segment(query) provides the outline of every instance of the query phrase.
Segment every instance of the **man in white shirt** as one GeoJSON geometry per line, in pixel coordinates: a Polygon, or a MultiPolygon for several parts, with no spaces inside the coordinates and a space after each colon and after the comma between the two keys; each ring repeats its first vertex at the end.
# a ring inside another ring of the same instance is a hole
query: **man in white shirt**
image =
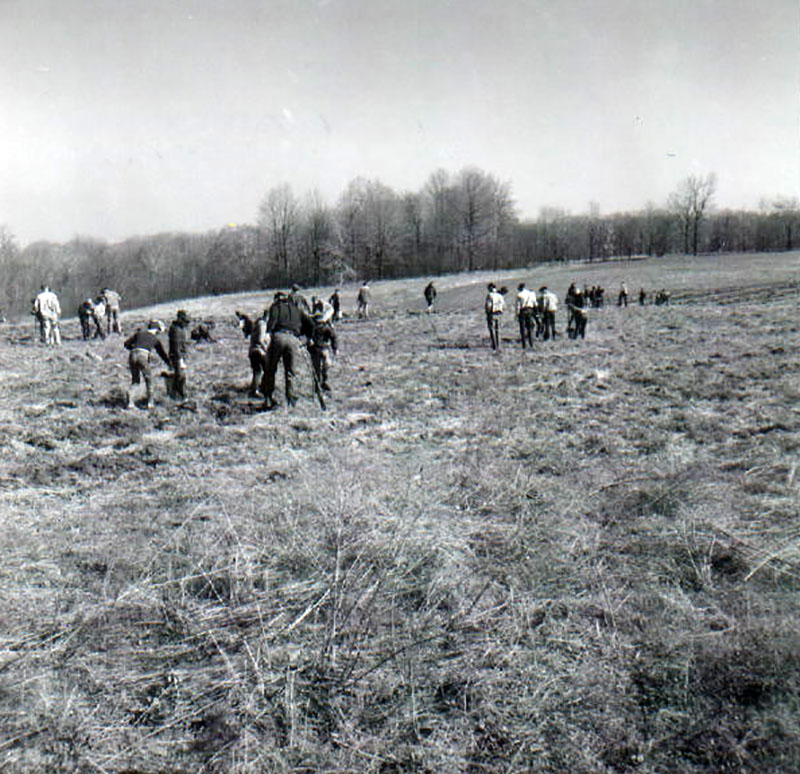
{"type": "Polygon", "coordinates": [[[113,332],[121,335],[121,328],[119,320],[120,314],[121,294],[109,288],[104,288],[100,294],[105,304],[105,312],[107,319],[107,330],[108,336],[113,332]]]}
{"type": "Polygon", "coordinates": [[[357,315],[359,319],[368,319],[369,315],[369,308],[371,297],[371,293],[369,285],[367,281],[365,281],[360,288],[357,295],[357,315]]]}
{"type": "Polygon", "coordinates": [[[558,299],[555,293],[549,291],[546,286],[542,286],[539,291],[539,307],[542,315],[544,332],[543,335],[544,340],[556,337],[555,321],[555,317],[558,307],[558,299]]]}
{"type": "Polygon", "coordinates": [[[518,285],[518,291],[516,301],[516,315],[519,325],[522,348],[525,349],[527,345],[533,348],[533,328],[535,317],[537,310],[537,297],[535,291],[526,288],[525,282],[518,285]]]}
{"type": "Polygon", "coordinates": [[[49,289],[46,285],[43,285],[34,302],[34,312],[41,321],[43,326],[44,338],[44,343],[48,345],[61,345],[61,340],[59,322],[61,314],[61,308],[56,294],[49,289]]]}
{"type": "Polygon", "coordinates": [[[485,311],[492,349],[496,351],[500,348],[500,323],[505,307],[505,302],[502,293],[498,292],[494,283],[489,283],[488,288],[488,293],[485,302],[485,311]]]}

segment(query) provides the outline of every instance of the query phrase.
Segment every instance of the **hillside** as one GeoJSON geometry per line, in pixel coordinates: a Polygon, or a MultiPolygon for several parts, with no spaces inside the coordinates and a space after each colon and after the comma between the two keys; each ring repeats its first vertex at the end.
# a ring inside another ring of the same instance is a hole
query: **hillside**
{"type": "MultiPolygon", "coordinates": [[[[128,362],[118,337],[83,343],[75,320],[64,323],[65,345],[56,351],[37,344],[32,323],[0,328],[2,555],[0,659],[0,768],[5,772],[100,772],[115,774],[302,772],[543,772],[794,772],[800,769],[798,478],[800,367],[797,312],[800,253],[572,265],[438,278],[437,315],[423,315],[422,280],[376,283],[372,319],[342,321],[328,412],[319,411],[305,367],[298,407],[265,413],[248,395],[247,344],[234,324],[234,309],[257,314],[269,300],[265,293],[225,296],[124,312],[126,333],[153,316],[169,321],[179,306],[214,324],[216,342],[194,345],[189,356],[189,402],[173,405],[157,380],[155,410],[123,409],[128,362]],[[481,308],[487,280],[549,286],[562,297],[570,280],[607,287],[607,308],[592,312],[585,342],[560,338],[521,352],[512,316],[506,314],[503,352],[490,352],[481,308]],[[624,278],[634,300],[639,287],[672,291],[672,305],[619,308],[610,303],[624,278]]],[[[355,287],[344,292],[346,312],[352,311],[355,287]]]]}

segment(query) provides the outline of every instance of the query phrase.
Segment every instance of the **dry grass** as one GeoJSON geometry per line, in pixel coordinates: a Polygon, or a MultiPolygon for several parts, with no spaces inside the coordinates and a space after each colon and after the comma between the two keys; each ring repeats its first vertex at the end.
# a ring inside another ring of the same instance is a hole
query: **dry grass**
{"type": "MultiPolygon", "coordinates": [[[[425,316],[421,281],[376,284],[374,319],[343,322],[330,411],[315,406],[307,372],[297,409],[262,414],[246,394],[249,377],[245,341],[231,324],[234,308],[257,313],[268,299],[256,294],[185,302],[193,316],[216,320],[216,343],[196,345],[191,352],[188,405],[172,405],[159,384],[155,411],[122,409],[127,373],[119,338],[83,344],[71,322],[63,349],[49,351],[32,342],[32,326],[8,326],[0,349],[3,543],[0,646],[0,768],[11,773],[44,771],[125,773],[250,772],[795,772],[800,766],[798,715],[798,450],[800,443],[796,293],[800,255],[791,254],[554,267],[529,272],[441,277],[436,316],[425,316]],[[673,306],[608,308],[592,314],[585,342],[561,339],[522,353],[507,319],[503,353],[489,352],[480,309],[487,278],[513,286],[520,279],[564,291],[569,281],[673,289],[673,306]]],[[[152,316],[171,317],[176,306],[127,313],[127,328],[152,316]]]]}

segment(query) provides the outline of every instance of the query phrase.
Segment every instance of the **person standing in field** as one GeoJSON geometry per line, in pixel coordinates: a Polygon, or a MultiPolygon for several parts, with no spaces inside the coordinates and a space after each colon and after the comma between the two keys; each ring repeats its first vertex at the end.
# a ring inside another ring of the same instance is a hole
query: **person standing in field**
{"type": "Polygon", "coordinates": [[[505,301],[502,293],[497,290],[494,283],[489,283],[487,289],[488,290],[484,305],[484,309],[486,316],[487,326],[489,333],[491,346],[494,351],[500,350],[500,325],[503,313],[505,309],[505,301]]]}
{"type": "Polygon", "coordinates": [[[103,295],[98,295],[93,304],[92,317],[95,327],[93,338],[105,339],[106,335],[104,331],[103,322],[106,316],[106,305],[103,295]]]}
{"type": "Polygon", "coordinates": [[[129,352],[129,367],[131,375],[131,389],[127,394],[127,408],[133,408],[132,388],[144,379],[146,395],[146,405],[148,409],[153,408],[152,393],[152,374],[150,364],[151,355],[154,350],[167,366],[171,365],[169,357],[157,335],[163,329],[158,321],[150,321],[145,330],[139,329],[124,342],[124,346],[129,352]]]}
{"type": "Polygon", "coordinates": [[[579,336],[585,338],[586,327],[588,320],[588,314],[586,310],[587,300],[585,295],[580,288],[576,288],[572,295],[572,299],[568,303],[572,320],[572,328],[568,330],[569,338],[575,339],[579,336]]]}
{"type": "Polygon", "coordinates": [[[618,297],[618,306],[623,306],[627,307],[628,303],[628,290],[625,282],[623,281],[620,286],[620,289],[618,297]]]}
{"type": "Polygon", "coordinates": [[[114,332],[121,335],[121,326],[119,321],[121,298],[121,294],[109,288],[104,288],[100,294],[105,304],[105,310],[107,321],[107,334],[109,335],[114,332]]]}
{"type": "Polygon", "coordinates": [[[320,390],[330,391],[328,377],[331,358],[338,353],[338,344],[335,330],[329,319],[325,319],[323,301],[319,299],[313,317],[313,330],[309,339],[307,347],[310,355],[315,379],[320,390]]]}
{"type": "Polygon", "coordinates": [[[533,333],[537,303],[537,297],[535,291],[526,288],[525,282],[518,284],[518,291],[516,299],[516,315],[519,326],[522,348],[525,349],[526,345],[533,349],[533,333]]]}
{"type": "Polygon", "coordinates": [[[170,326],[168,335],[169,343],[169,361],[173,369],[172,384],[169,397],[184,399],[186,398],[185,388],[186,384],[186,356],[188,345],[188,338],[186,330],[191,321],[185,310],[178,310],[175,319],[170,326]]]}
{"type": "Polygon", "coordinates": [[[237,319],[237,326],[242,332],[244,337],[249,338],[252,332],[253,324],[253,320],[246,314],[236,310],[235,315],[237,319]]]}
{"type": "Polygon", "coordinates": [[[273,396],[278,365],[282,362],[284,367],[285,383],[285,391],[287,406],[294,406],[297,400],[294,388],[297,363],[300,357],[300,348],[299,337],[303,335],[311,337],[313,330],[313,322],[310,316],[297,306],[287,294],[279,291],[275,295],[274,301],[269,310],[266,328],[271,337],[267,353],[264,375],[262,379],[261,390],[264,397],[264,410],[271,410],[277,406],[273,396]]]}
{"type": "Polygon", "coordinates": [[[42,285],[40,293],[35,297],[33,310],[40,322],[40,330],[42,334],[44,343],[49,346],[61,346],[60,323],[61,309],[57,295],[46,285],[42,285]]]}
{"type": "Polygon", "coordinates": [[[577,283],[573,280],[570,284],[567,291],[565,299],[565,304],[567,308],[568,315],[567,330],[567,334],[569,338],[574,338],[573,334],[575,325],[574,313],[573,312],[574,307],[573,303],[577,287],[577,283]]]}
{"type": "Polygon", "coordinates": [[[91,337],[91,324],[94,319],[94,305],[91,298],[88,298],[81,303],[78,309],[78,316],[81,327],[82,339],[87,342],[91,337]]]}
{"type": "Polygon", "coordinates": [[[335,316],[335,310],[331,303],[315,296],[312,296],[312,302],[311,307],[312,315],[315,319],[318,318],[325,323],[333,323],[335,316]]]}
{"type": "Polygon", "coordinates": [[[45,331],[44,320],[38,310],[37,299],[38,296],[31,299],[31,307],[30,314],[34,316],[35,320],[35,324],[38,329],[41,343],[45,343],[45,331]]]}
{"type": "Polygon", "coordinates": [[[639,303],[640,306],[644,306],[646,302],[647,294],[647,293],[643,287],[641,288],[640,288],[638,297],[639,303]]]}
{"type": "Polygon", "coordinates": [[[427,306],[426,310],[428,314],[432,313],[434,305],[437,295],[437,291],[434,285],[433,280],[427,284],[424,290],[424,296],[427,306]]]}
{"type": "Polygon", "coordinates": [[[309,315],[313,309],[306,296],[302,292],[302,290],[299,284],[293,284],[290,295],[291,300],[302,310],[309,315]]]}
{"type": "Polygon", "coordinates": [[[369,309],[371,292],[368,282],[364,281],[358,292],[357,299],[357,315],[359,319],[368,319],[369,315],[369,309]]]}
{"type": "Polygon", "coordinates": [[[268,311],[266,308],[262,315],[252,322],[249,346],[249,357],[252,373],[252,378],[249,393],[250,397],[256,397],[265,372],[267,353],[270,341],[270,336],[267,332],[267,321],[268,311]]]}
{"type": "Polygon", "coordinates": [[[337,287],[329,298],[329,302],[334,310],[333,320],[337,321],[341,320],[341,306],[340,289],[337,287]]]}
{"type": "Polygon", "coordinates": [[[558,307],[558,299],[555,293],[549,290],[546,286],[542,286],[539,291],[539,306],[543,324],[543,339],[546,341],[551,338],[556,339],[556,333],[555,320],[558,307]]]}

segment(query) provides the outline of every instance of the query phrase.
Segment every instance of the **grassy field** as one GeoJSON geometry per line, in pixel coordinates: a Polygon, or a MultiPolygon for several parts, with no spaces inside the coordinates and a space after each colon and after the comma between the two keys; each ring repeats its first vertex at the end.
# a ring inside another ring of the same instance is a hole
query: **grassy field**
{"type": "MultiPolygon", "coordinates": [[[[182,305],[197,319],[214,319],[216,342],[194,345],[189,356],[189,402],[176,406],[157,380],[155,410],[123,409],[129,376],[119,336],[84,344],[75,321],[64,323],[65,346],[50,350],[36,342],[32,322],[0,328],[2,552],[0,594],[0,770],[7,772],[93,772],[139,774],[295,772],[568,773],[798,772],[800,766],[800,536],[798,495],[800,452],[800,254],[674,258],[440,277],[437,315],[422,315],[424,280],[375,283],[372,320],[343,320],[328,412],[319,411],[304,368],[298,407],[265,413],[248,396],[247,344],[233,324],[235,308],[257,314],[269,300],[265,293],[189,301],[182,305]],[[570,281],[604,284],[609,301],[624,278],[634,298],[640,285],[671,290],[673,304],[592,311],[585,342],[566,339],[564,310],[559,310],[560,339],[520,350],[512,317],[506,314],[504,350],[491,353],[481,309],[487,280],[565,291],[570,281]]],[[[127,332],[154,315],[169,321],[179,305],[125,312],[127,332]]],[[[346,311],[351,312],[356,288],[345,288],[346,311]]]]}

